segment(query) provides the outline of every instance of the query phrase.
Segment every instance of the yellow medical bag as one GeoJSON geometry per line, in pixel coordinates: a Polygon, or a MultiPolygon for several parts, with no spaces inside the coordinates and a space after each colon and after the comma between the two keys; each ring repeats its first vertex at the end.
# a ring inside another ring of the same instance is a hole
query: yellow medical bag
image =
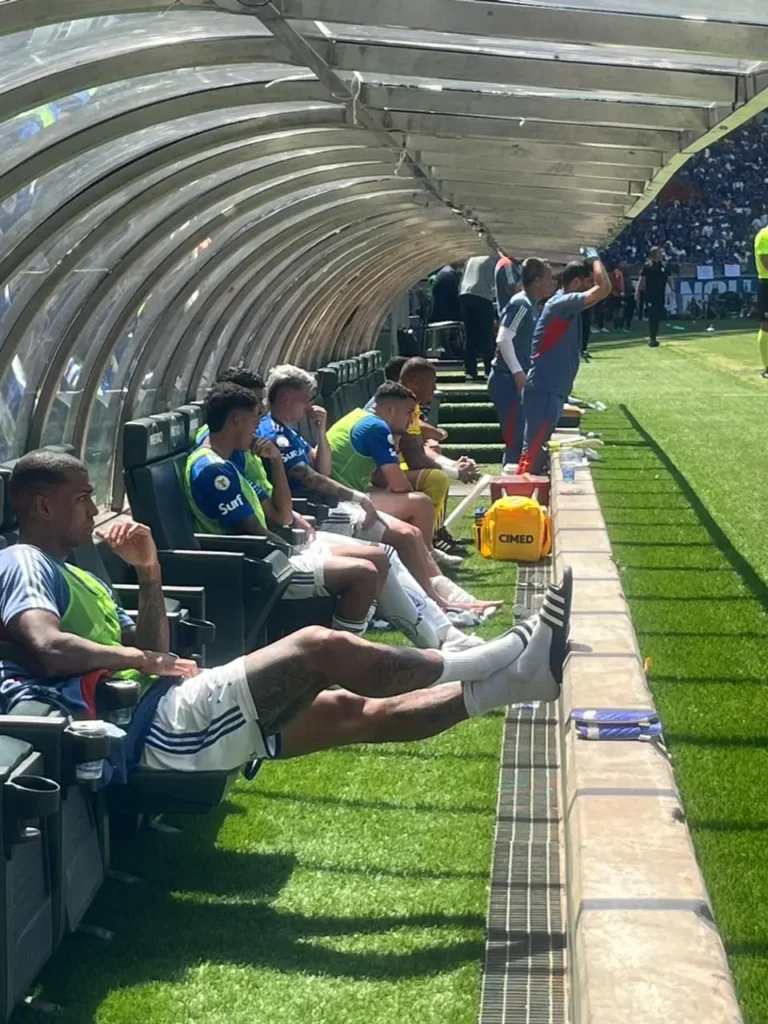
{"type": "Polygon", "coordinates": [[[536,562],[550,553],[552,544],[550,519],[546,510],[533,498],[518,496],[506,496],[495,501],[484,517],[481,530],[481,554],[486,558],[497,560],[511,560],[525,562],[536,562]]]}

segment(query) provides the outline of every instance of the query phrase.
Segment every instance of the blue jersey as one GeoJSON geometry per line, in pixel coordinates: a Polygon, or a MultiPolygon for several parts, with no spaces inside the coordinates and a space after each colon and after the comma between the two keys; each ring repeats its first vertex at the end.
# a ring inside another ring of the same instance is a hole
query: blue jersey
{"type": "MultiPolygon", "coordinates": [[[[525,292],[519,292],[505,306],[501,316],[497,344],[505,340],[510,340],[522,372],[527,374],[530,367],[532,346],[535,327],[539,317],[538,308],[525,292]]],[[[507,363],[500,348],[497,348],[495,358],[492,365],[495,372],[511,375],[514,371],[507,363]]]]}
{"type": "Polygon", "coordinates": [[[569,396],[580,365],[582,338],[582,321],[581,314],[584,309],[585,292],[566,293],[560,290],[546,304],[536,325],[533,338],[530,369],[528,373],[526,385],[538,391],[555,393],[565,399],[569,396]]]}
{"type": "MultiPolygon", "coordinates": [[[[263,517],[259,510],[254,509],[242,486],[240,477],[246,477],[246,453],[237,449],[228,460],[221,459],[213,451],[199,457],[192,466],[189,481],[192,497],[203,516],[219,524],[228,532],[238,532],[236,526],[253,514],[261,521],[263,517]]],[[[269,494],[250,480],[248,481],[261,501],[268,500],[269,494]]]]}
{"type": "MultiPolygon", "coordinates": [[[[286,473],[295,466],[303,464],[312,466],[314,460],[312,447],[296,430],[274,420],[271,415],[267,415],[261,421],[257,430],[257,436],[267,439],[274,443],[280,453],[286,473]]],[[[289,484],[292,493],[297,496],[304,496],[308,493],[305,487],[296,481],[292,480],[289,475],[289,484]]],[[[266,463],[267,473],[270,474],[270,465],[266,463]]]]}

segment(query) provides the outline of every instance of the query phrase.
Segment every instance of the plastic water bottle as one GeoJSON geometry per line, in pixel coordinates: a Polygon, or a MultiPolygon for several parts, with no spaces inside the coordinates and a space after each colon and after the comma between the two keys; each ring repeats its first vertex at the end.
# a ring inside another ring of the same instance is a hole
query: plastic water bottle
{"type": "MultiPolygon", "coordinates": [[[[70,724],[69,729],[78,735],[88,739],[107,737],[108,733],[105,723],[101,721],[88,721],[84,722],[74,722],[70,724]]],[[[103,773],[103,759],[76,763],[76,774],[78,782],[90,782],[99,780],[103,773]]]]}
{"type": "Polygon", "coordinates": [[[574,483],[577,458],[573,452],[563,451],[560,460],[562,475],[563,483],[574,483]]]}
{"type": "Polygon", "coordinates": [[[481,550],[482,528],[487,509],[483,507],[480,507],[475,510],[474,517],[474,535],[475,545],[478,552],[481,550]]]}

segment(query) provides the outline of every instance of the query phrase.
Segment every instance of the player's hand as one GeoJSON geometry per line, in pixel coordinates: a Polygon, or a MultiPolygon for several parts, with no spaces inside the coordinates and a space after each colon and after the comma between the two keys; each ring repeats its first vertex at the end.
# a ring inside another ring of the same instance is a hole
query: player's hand
{"type": "Polygon", "coordinates": [[[365,513],[365,518],[363,522],[363,528],[368,529],[374,525],[379,519],[378,512],[371,499],[366,497],[360,504],[361,509],[363,509],[365,513]]]}
{"type": "Polygon", "coordinates": [[[259,437],[254,437],[251,443],[251,452],[263,459],[274,461],[282,461],[280,453],[275,444],[270,439],[259,437]]]}
{"type": "Polygon", "coordinates": [[[327,425],[327,411],[324,407],[317,405],[312,405],[309,417],[310,421],[314,423],[320,431],[325,432],[327,425]]]}
{"type": "Polygon", "coordinates": [[[138,651],[141,658],[138,670],[143,674],[170,677],[191,678],[197,675],[199,671],[199,667],[193,660],[178,658],[174,654],[149,651],[138,651]]]}
{"type": "Polygon", "coordinates": [[[514,374],[514,378],[515,384],[521,394],[525,386],[526,380],[526,375],[523,371],[519,371],[514,374]]]}
{"type": "Polygon", "coordinates": [[[124,519],[110,524],[98,532],[100,537],[106,542],[110,549],[128,564],[138,569],[154,569],[159,567],[158,555],[156,546],[149,527],[129,519],[124,519]]]}
{"type": "Polygon", "coordinates": [[[307,533],[307,539],[310,543],[316,536],[316,528],[302,516],[299,514],[294,512],[293,523],[293,527],[303,530],[307,533]]]}
{"type": "Polygon", "coordinates": [[[479,479],[479,471],[473,460],[461,458],[456,464],[460,482],[465,483],[471,483],[479,479]]]}
{"type": "Polygon", "coordinates": [[[593,246],[581,246],[579,252],[585,259],[590,260],[599,259],[599,251],[593,246]]]}

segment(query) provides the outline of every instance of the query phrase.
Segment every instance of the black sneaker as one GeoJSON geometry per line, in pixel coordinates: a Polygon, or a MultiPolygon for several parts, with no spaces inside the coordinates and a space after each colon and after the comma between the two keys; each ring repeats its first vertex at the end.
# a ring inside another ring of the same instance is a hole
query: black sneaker
{"type": "Polygon", "coordinates": [[[648,343],[649,347],[659,347],[659,341],[656,339],[650,339],[648,343]]]}
{"type": "Polygon", "coordinates": [[[762,371],[761,376],[763,378],[768,379],[768,367],[767,367],[762,371]]]}
{"type": "Polygon", "coordinates": [[[443,527],[435,533],[433,540],[433,546],[437,549],[447,554],[462,555],[466,554],[466,549],[474,543],[470,540],[454,538],[450,533],[446,527],[443,527]]]}

